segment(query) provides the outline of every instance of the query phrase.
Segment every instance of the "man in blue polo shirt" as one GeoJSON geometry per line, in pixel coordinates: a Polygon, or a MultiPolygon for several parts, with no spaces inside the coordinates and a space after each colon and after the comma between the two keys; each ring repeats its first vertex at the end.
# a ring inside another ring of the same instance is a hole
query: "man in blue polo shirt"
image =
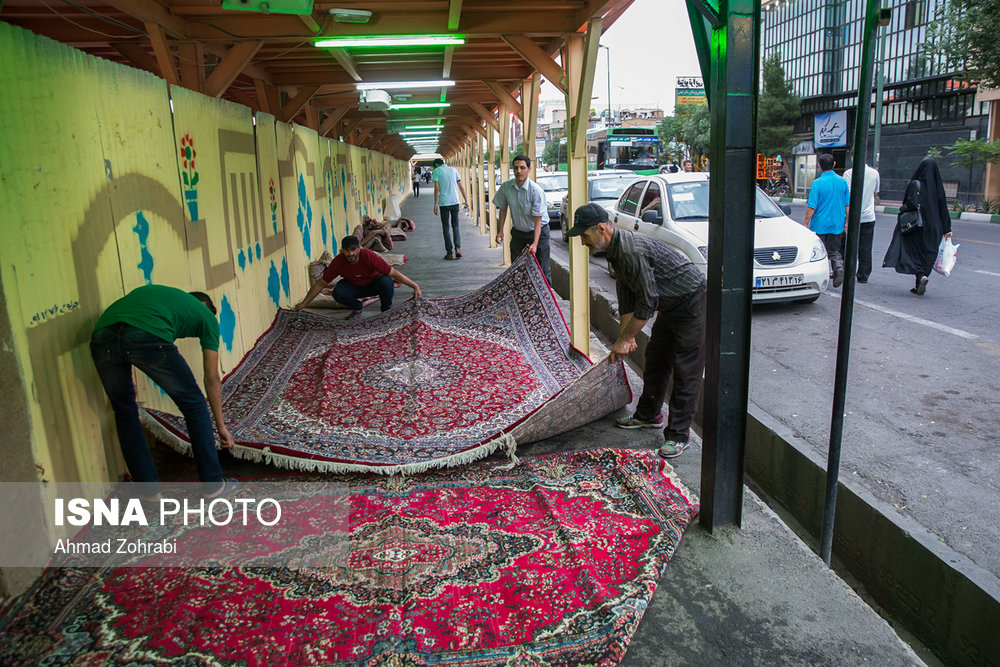
{"type": "Polygon", "coordinates": [[[822,173],[813,183],[809,194],[804,224],[822,240],[827,251],[833,273],[833,287],[841,287],[844,277],[844,262],[841,249],[846,229],[846,223],[850,194],[848,184],[833,171],[835,161],[832,154],[821,154],[817,160],[822,173]]]}

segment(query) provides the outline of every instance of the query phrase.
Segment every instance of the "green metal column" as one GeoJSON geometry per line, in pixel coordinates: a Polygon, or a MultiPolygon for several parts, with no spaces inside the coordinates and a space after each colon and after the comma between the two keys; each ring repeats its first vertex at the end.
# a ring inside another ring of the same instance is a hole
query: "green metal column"
{"type": "Polygon", "coordinates": [[[760,0],[688,0],[689,14],[709,99],[711,116],[709,240],[705,386],[703,396],[703,451],[700,524],[707,529],[741,524],[742,513],[745,436],[747,419],[754,226],[755,222],[755,181],[757,99],[759,80],[760,0]]]}

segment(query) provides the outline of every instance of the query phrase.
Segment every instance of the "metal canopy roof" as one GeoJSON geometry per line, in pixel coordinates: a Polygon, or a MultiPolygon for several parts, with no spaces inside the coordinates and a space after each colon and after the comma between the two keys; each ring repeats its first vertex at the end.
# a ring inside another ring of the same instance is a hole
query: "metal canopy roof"
{"type": "MultiPolygon", "coordinates": [[[[492,113],[505,92],[518,96],[520,83],[538,69],[543,76],[555,78],[559,73],[552,60],[562,46],[564,34],[584,31],[587,21],[599,16],[604,31],[626,10],[633,0],[428,0],[316,1],[310,14],[261,13],[223,9],[219,0],[4,0],[0,8],[0,19],[97,56],[153,72],[169,82],[237,102],[316,129],[321,133],[406,159],[415,152],[387,126],[387,121],[415,119],[414,123],[444,122],[438,151],[450,155],[483,121],[483,115],[492,113]],[[453,79],[454,87],[388,91],[395,102],[449,102],[449,108],[399,111],[359,111],[356,83],[453,79]],[[319,48],[313,45],[318,37],[443,34],[463,35],[464,45],[430,46],[319,48]],[[328,11],[335,8],[370,10],[368,23],[341,23],[328,11]]],[[[288,0],[271,0],[272,11],[288,0]]]]}

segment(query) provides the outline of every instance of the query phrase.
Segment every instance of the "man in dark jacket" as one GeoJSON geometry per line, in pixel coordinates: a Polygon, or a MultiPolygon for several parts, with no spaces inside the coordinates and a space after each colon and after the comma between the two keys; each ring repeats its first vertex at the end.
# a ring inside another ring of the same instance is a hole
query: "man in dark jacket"
{"type": "Polygon", "coordinates": [[[672,375],[673,384],[664,434],[665,442],[658,452],[665,458],[677,457],[688,447],[690,426],[696,412],[704,366],[704,345],[706,302],[706,283],[702,272],[684,256],[659,239],[618,229],[611,225],[604,208],[596,204],[587,204],[577,209],[569,236],[579,236],[582,243],[594,252],[604,252],[615,273],[620,316],[620,334],[614,344],[609,359],[618,360],[637,348],[635,337],[650,318],[657,316],[646,348],[642,392],[634,415],[617,420],[618,427],[630,429],[663,427],[664,421],[661,410],[672,375]]]}

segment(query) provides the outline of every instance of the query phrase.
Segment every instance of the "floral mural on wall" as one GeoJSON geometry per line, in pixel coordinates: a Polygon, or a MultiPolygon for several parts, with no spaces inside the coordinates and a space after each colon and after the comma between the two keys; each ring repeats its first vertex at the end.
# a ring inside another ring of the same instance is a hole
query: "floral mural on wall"
{"type": "Polygon", "coordinates": [[[196,152],[194,148],[193,140],[188,133],[182,137],[180,144],[181,148],[180,155],[182,162],[182,180],[185,199],[192,222],[198,220],[197,186],[199,179],[198,173],[195,169],[195,162],[196,152]]]}

